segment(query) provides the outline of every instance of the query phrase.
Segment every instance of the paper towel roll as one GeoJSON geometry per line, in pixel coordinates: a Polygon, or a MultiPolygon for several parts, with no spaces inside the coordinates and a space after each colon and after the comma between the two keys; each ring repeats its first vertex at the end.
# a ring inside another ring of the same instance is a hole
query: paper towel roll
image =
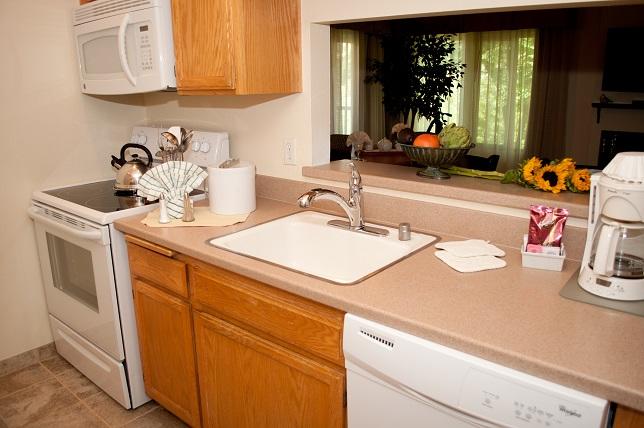
{"type": "Polygon", "coordinates": [[[244,214],[252,212],[256,209],[255,184],[255,165],[247,161],[241,161],[237,164],[229,168],[208,167],[209,204],[210,209],[213,213],[225,215],[244,214]]]}

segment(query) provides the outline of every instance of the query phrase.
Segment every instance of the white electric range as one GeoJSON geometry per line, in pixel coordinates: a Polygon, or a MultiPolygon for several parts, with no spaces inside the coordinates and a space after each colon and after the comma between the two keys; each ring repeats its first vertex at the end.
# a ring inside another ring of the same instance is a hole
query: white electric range
{"type": "MultiPolygon", "coordinates": [[[[58,353],[118,402],[126,408],[135,408],[150,400],[144,390],[126,245],[123,234],[114,227],[113,222],[117,219],[149,211],[156,207],[156,203],[150,203],[139,197],[118,195],[113,189],[114,179],[34,192],[28,213],[34,221],[39,255],[52,333],[58,353]]],[[[203,167],[220,164],[229,157],[228,134],[195,131],[191,145],[184,154],[185,160],[203,167]]],[[[134,127],[131,142],[147,145],[154,154],[163,128],[134,127]]]]}

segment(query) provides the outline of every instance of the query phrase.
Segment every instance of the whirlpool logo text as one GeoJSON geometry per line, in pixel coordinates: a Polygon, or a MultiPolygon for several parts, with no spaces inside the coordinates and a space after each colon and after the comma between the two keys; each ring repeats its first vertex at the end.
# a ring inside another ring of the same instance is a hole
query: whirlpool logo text
{"type": "Polygon", "coordinates": [[[568,409],[565,405],[559,405],[559,410],[567,416],[574,416],[580,418],[583,416],[578,412],[575,410],[568,409]]]}

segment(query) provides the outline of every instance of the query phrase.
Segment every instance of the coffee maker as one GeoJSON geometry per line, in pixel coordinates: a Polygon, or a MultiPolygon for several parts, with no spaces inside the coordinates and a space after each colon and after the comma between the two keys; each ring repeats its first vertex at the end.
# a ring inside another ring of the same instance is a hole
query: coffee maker
{"type": "Polygon", "coordinates": [[[591,182],[587,238],[578,281],[579,285],[586,291],[605,298],[626,301],[644,300],[644,152],[625,152],[617,154],[601,173],[591,175],[591,182]]]}

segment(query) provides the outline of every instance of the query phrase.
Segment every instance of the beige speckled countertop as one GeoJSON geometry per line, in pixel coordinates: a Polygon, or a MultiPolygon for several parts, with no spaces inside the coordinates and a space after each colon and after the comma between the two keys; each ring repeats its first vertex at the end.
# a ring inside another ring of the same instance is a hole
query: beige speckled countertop
{"type": "MultiPolygon", "coordinates": [[[[142,215],[122,219],[115,223],[118,229],[201,260],[239,273],[282,289],[503,365],[644,411],[644,318],[634,316],[565,299],[559,296],[559,291],[580,265],[567,260],[562,273],[521,268],[521,254],[515,249],[505,247],[508,266],[504,269],[466,274],[457,273],[434,257],[434,247],[423,250],[357,285],[339,286],[213,247],[205,243],[208,239],[246,228],[297,211],[294,205],[260,198],[256,210],[244,224],[226,227],[148,228],[141,223],[142,215]]],[[[441,235],[442,240],[452,240],[450,236],[441,235]]]]}

